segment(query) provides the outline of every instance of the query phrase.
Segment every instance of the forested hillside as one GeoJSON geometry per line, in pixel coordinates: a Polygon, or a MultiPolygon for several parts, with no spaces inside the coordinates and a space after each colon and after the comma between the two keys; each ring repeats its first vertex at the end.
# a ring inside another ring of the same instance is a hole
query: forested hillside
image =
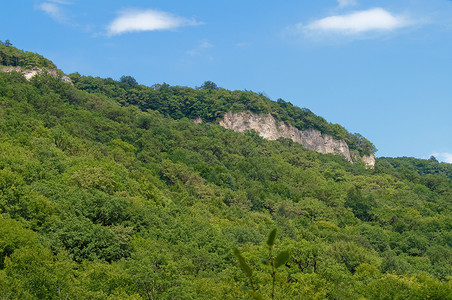
{"type": "Polygon", "coordinates": [[[21,67],[27,69],[36,67],[43,68],[56,69],[56,66],[51,61],[36,53],[20,50],[12,46],[12,44],[7,40],[4,42],[0,41],[0,66],[6,66],[21,67]]]}
{"type": "MultiPolygon", "coordinates": [[[[126,77],[119,81],[71,75],[74,85],[47,74],[40,74],[28,81],[18,72],[0,73],[0,299],[251,299],[249,291],[254,288],[265,299],[271,298],[273,277],[275,281],[274,299],[452,299],[452,276],[452,165],[430,160],[407,158],[380,158],[373,170],[351,164],[340,156],[319,154],[289,140],[266,141],[253,132],[240,134],[215,125],[193,123],[191,118],[199,116],[210,122],[229,109],[254,109],[254,101],[261,101],[269,112],[278,107],[280,119],[292,117],[290,110],[308,112],[281,101],[275,104],[252,92],[232,92],[211,86],[196,89],[162,86],[147,88],[126,77]],[[277,269],[276,276],[272,277],[272,260],[268,261],[268,233],[275,228],[277,233],[273,248],[275,254],[288,249],[289,260],[277,269]],[[250,270],[234,254],[234,246],[238,249],[250,270]],[[134,93],[148,93],[145,98],[134,93]]],[[[325,126],[338,127],[321,121],[325,126]]]]}

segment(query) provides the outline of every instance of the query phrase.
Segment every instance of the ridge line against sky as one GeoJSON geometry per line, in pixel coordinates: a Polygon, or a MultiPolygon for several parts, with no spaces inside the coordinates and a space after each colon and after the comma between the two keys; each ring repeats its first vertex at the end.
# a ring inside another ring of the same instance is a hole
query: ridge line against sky
{"type": "Polygon", "coordinates": [[[331,122],[341,124],[352,132],[359,132],[376,145],[381,156],[411,156],[426,158],[433,154],[440,160],[452,162],[452,143],[445,140],[452,126],[446,111],[452,110],[452,94],[448,86],[451,79],[452,54],[452,1],[444,0],[420,1],[416,0],[382,1],[358,0],[332,0],[308,2],[288,0],[275,6],[273,1],[237,1],[219,2],[154,0],[150,2],[135,0],[126,1],[34,0],[28,8],[19,0],[5,2],[3,8],[11,13],[0,24],[0,40],[9,39],[20,48],[42,54],[51,59],[66,73],[77,72],[97,76],[118,78],[123,75],[133,75],[139,82],[148,85],[163,81],[174,85],[198,86],[208,79],[227,89],[247,89],[265,93],[273,99],[282,98],[300,107],[306,107],[331,122]]]}

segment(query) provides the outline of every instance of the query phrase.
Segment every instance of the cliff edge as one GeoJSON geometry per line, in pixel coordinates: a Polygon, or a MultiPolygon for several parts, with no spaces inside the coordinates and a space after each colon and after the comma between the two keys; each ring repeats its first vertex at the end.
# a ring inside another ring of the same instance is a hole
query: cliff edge
{"type": "Polygon", "coordinates": [[[70,83],[72,83],[72,81],[68,76],[64,75],[60,75],[56,69],[39,68],[35,67],[30,69],[22,69],[21,67],[3,66],[5,67],[0,67],[0,70],[7,73],[15,71],[20,73],[28,80],[30,80],[35,76],[42,73],[46,72],[51,75],[55,77],[60,77],[62,81],[70,83]]]}
{"type": "MultiPolygon", "coordinates": [[[[349,162],[353,162],[348,145],[344,140],[337,140],[328,135],[324,135],[319,131],[314,129],[300,130],[283,122],[277,122],[271,114],[256,115],[251,113],[243,112],[235,113],[229,112],[224,115],[223,120],[220,120],[219,125],[225,128],[233,130],[237,132],[243,132],[249,130],[254,130],[262,137],[269,140],[276,140],[281,137],[290,139],[302,145],[306,148],[320,153],[327,154],[331,153],[345,157],[349,162]]],[[[375,164],[375,159],[374,155],[360,157],[367,167],[373,168],[375,164]]]]}

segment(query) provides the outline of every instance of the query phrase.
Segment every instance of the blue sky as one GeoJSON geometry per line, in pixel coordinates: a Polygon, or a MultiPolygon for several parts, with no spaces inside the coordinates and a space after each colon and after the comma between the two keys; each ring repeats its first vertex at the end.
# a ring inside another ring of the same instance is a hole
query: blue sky
{"type": "Polygon", "coordinates": [[[219,1],[197,0],[186,1],[156,0],[103,1],[61,0],[15,0],[2,3],[3,16],[0,20],[0,40],[8,39],[18,48],[39,53],[52,60],[65,73],[77,72],[81,74],[119,79],[123,75],[131,75],[141,84],[149,85],[165,82],[170,84],[195,87],[210,79],[226,89],[262,92],[274,100],[281,98],[301,107],[306,107],[331,122],[341,124],[352,132],[359,132],[373,142],[379,150],[377,156],[410,156],[427,159],[432,153],[441,161],[452,162],[452,0],[432,0],[366,1],[362,0],[284,1],[219,1]]]}

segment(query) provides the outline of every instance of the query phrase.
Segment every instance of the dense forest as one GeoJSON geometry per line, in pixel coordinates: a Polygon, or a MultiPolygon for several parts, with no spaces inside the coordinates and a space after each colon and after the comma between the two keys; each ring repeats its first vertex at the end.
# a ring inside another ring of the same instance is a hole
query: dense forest
{"type": "MultiPolygon", "coordinates": [[[[340,156],[319,154],[287,139],[268,141],[251,132],[240,134],[206,122],[196,125],[191,119],[200,116],[207,121],[215,121],[224,111],[242,109],[273,114],[301,126],[315,126],[306,121],[312,113],[283,101],[273,102],[255,93],[226,91],[208,82],[198,89],[166,86],[143,87],[129,76],[116,80],[71,75],[74,84],[61,81],[58,77],[43,72],[28,81],[18,72],[0,73],[0,299],[253,299],[452,299],[452,165],[435,161],[410,158],[378,158],[374,170],[350,163],[340,156]],[[294,116],[307,112],[302,118],[294,116]]],[[[346,129],[321,121],[322,126],[332,126],[347,136],[346,129]]]]}

